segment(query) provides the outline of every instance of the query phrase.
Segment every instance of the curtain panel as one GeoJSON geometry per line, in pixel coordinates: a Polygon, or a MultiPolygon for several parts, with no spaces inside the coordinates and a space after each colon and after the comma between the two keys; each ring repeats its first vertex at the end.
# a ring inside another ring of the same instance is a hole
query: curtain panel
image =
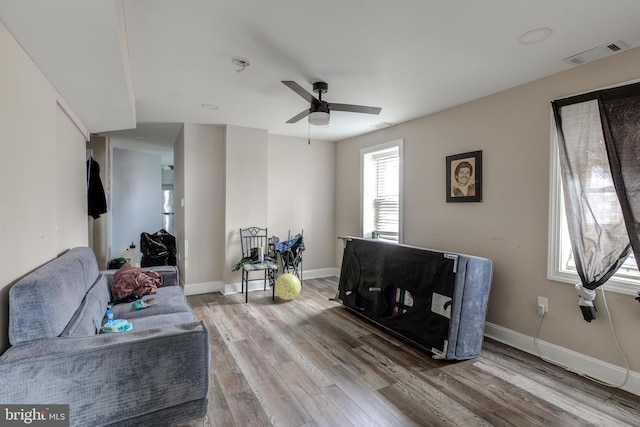
{"type": "Polygon", "coordinates": [[[554,101],[552,105],[557,129],[560,164],[566,215],[573,254],[581,283],[576,284],[580,308],[586,322],[595,319],[595,289],[605,283],[622,265],[632,250],[640,270],[640,83],[598,91],[554,101]]]}
{"type": "Polygon", "coordinates": [[[639,269],[640,269],[640,83],[603,91],[600,95],[601,113],[604,135],[612,176],[623,215],[629,240],[639,269]]]}

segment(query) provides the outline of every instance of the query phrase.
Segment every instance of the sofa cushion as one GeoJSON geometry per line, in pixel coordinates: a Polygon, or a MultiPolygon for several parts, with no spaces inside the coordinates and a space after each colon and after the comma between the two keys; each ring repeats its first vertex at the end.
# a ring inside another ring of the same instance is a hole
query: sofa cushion
{"type": "Polygon", "coordinates": [[[99,333],[103,324],[103,320],[110,297],[105,277],[101,274],[94,285],[88,292],[80,306],[63,332],[60,336],[87,336],[99,333]]]}
{"type": "Polygon", "coordinates": [[[193,314],[190,312],[183,312],[163,314],[152,316],[148,316],[130,319],[128,319],[133,326],[133,331],[139,331],[149,329],[169,327],[173,327],[176,325],[184,324],[193,322],[196,320],[193,314]]]}
{"type": "MultiPolygon", "coordinates": [[[[209,375],[209,346],[206,327],[203,322],[163,324],[156,328],[135,328],[130,332],[102,334],[85,337],[54,338],[34,341],[11,347],[0,357],[0,404],[32,404],[69,403],[70,426],[182,426],[194,413],[184,413],[180,416],[166,412],[170,407],[178,411],[201,410],[193,407],[190,402],[203,401],[205,414],[209,375]]],[[[20,425],[25,423],[16,422],[7,424],[20,425]]],[[[34,421],[30,426],[41,424],[34,421]]]]}
{"type": "Polygon", "coordinates": [[[13,345],[34,340],[57,337],[63,332],[80,306],[87,292],[96,281],[99,272],[95,256],[92,250],[87,247],[72,248],[62,255],[30,273],[17,282],[9,291],[9,342],[13,345]]]}
{"type": "Polygon", "coordinates": [[[177,286],[161,287],[156,294],[144,296],[142,299],[143,301],[151,299],[155,299],[155,304],[143,309],[135,309],[133,302],[122,303],[113,306],[112,310],[115,319],[131,319],[149,316],[181,312],[189,312],[190,310],[181,288],[177,286]]]}

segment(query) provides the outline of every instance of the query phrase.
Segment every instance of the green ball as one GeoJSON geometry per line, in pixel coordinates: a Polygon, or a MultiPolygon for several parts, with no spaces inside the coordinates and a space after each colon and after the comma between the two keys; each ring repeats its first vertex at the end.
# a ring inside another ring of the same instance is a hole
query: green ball
{"type": "Polygon", "coordinates": [[[286,300],[291,300],[297,297],[301,290],[301,283],[299,279],[296,275],[290,273],[286,273],[281,275],[277,280],[275,284],[275,292],[281,299],[286,300]]]}

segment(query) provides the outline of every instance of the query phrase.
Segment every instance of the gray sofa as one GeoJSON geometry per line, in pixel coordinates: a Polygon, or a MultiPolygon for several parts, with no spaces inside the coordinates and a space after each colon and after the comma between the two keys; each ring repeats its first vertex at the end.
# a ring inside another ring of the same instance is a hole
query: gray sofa
{"type": "Polygon", "coordinates": [[[208,406],[209,356],[208,332],[203,322],[195,320],[178,283],[177,269],[173,267],[155,267],[163,276],[164,282],[156,294],[143,297],[155,299],[156,304],[137,311],[131,302],[116,305],[112,308],[115,319],[126,319],[134,326],[131,331],[103,334],[98,332],[106,321],[105,313],[110,297],[109,289],[115,270],[99,272],[93,251],[87,247],[72,249],[22,278],[9,291],[9,341],[11,345],[0,358],[0,404],[69,404],[70,426],[170,426],[181,425],[204,419],[208,406]]]}

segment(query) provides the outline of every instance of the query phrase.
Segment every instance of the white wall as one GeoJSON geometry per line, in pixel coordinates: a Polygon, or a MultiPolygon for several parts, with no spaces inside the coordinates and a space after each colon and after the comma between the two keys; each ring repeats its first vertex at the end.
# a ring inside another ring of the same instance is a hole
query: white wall
{"type": "Polygon", "coordinates": [[[137,253],[137,261],[139,264],[141,259],[140,248],[140,236],[142,232],[154,233],[162,228],[162,210],[161,159],[160,155],[122,149],[114,148],[112,163],[112,202],[111,206],[112,228],[112,258],[117,257],[134,242],[137,253]]]}
{"type": "Polygon", "coordinates": [[[88,244],[88,224],[85,169],[86,165],[85,143],[87,136],[86,130],[64,103],[52,86],[4,27],[0,24],[0,111],[0,143],[3,154],[0,159],[0,257],[3,261],[0,270],[0,353],[7,345],[8,313],[8,292],[12,284],[25,274],[70,248],[88,244]]]}
{"type": "MultiPolygon", "coordinates": [[[[536,307],[537,295],[549,298],[549,311],[540,325],[539,338],[553,345],[618,366],[625,366],[622,357],[616,349],[609,327],[608,318],[601,296],[596,300],[598,319],[590,323],[584,321],[577,304],[578,298],[572,285],[546,279],[549,194],[550,135],[550,100],[640,77],[640,49],[633,49],[568,71],[416,120],[338,143],[337,151],[336,222],[338,234],[357,234],[359,221],[359,167],[359,149],[404,137],[404,241],[408,244],[487,257],[493,260],[495,269],[487,319],[493,325],[530,338],[538,321],[536,307]],[[476,150],[483,150],[484,199],[482,203],[445,203],[445,156],[476,150]]],[[[632,296],[610,293],[607,297],[618,338],[629,359],[632,370],[640,371],[640,342],[636,331],[640,321],[640,307],[632,296]]],[[[336,252],[336,265],[340,264],[341,250],[336,252]]]]}

